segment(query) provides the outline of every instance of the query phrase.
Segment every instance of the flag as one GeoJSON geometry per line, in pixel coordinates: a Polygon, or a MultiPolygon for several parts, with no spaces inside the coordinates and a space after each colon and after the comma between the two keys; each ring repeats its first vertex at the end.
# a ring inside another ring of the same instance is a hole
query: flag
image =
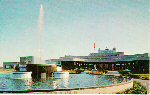
{"type": "Polygon", "coordinates": [[[96,46],[95,42],[94,45],[94,51],[96,47],[96,46]]]}

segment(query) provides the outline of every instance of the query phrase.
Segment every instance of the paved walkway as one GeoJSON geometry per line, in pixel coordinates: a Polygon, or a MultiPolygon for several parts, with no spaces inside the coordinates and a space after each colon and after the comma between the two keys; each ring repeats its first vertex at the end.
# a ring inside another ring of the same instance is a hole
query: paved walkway
{"type": "Polygon", "coordinates": [[[132,80],[142,83],[140,84],[144,86],[148,89],[148,93],[150,93],[150,81],[148,80],[135,79],[132,80]]]}
{"type": "Polygon", "coordinates": [[[104,75],[109,75],[120,76],[119,72],[117,71],[109,71],[104,75]]]}

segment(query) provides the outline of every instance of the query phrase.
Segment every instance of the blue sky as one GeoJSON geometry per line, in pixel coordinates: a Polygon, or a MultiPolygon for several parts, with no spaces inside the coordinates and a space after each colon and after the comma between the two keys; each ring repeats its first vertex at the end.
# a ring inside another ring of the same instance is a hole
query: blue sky
{"type": "Polygon", "coordinates": [[[127,54],[145,53],[149,51],[149,43],[148,45],[150,35],[148,31],[149,23],[148,24],[149,18],[149,0],[40,0],[0,0],[0,62],[7,61],[19,61],[19,57],[29,55],[35,55],[38,48],[38,44],[37,43],[39,27],[38,24],[40,5],[43,4],[44,10],[44,30],[42,34],[42,40],[41,47],[43,51],[43,59],[53,58],[57,58],[61,56],[68,55],[87,55],[91,52],[94,52],[93,47],[93,43],[96,42],[96,48],[105,49],[106,46],[111,49],[116,46],[117,51],[123,51],[127,54]]]}

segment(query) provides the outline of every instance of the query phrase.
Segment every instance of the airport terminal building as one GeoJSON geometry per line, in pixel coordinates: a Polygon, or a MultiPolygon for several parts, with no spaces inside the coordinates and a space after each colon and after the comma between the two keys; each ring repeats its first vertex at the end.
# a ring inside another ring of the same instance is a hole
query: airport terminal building
{"type": "Polygon", "coordinates": [[[129,55],[125,55],[124,52],[117,52],[115,47],[111,50],[110,50],[106,48],[105,50],[98,49],[98,52],[96,53],[91,53],[87,56],[73,56],[69,55],[64,57],[60,57],[59,59],[50,59],[45,61],[49,64],[52,63],[54,63],[61,64],[63,69],[71,70],[78,69],[86,69],[91,70],[95,68],[99,70],[123,70],[128,69],[132,71],[133,72],[145,73],[149,73],[149,54],[147,53],[141,54],[129,55]]]}
{"type": "MultiPolygon", "coordinates": [[[[58,59],[52,59],[44,60],[46,61],[41,63],[41,64],[46,63],[47,65],[54,64],[58,66],[62,66],[63,71],[64,70],[68,70],[83,69],[91,70],[96,68],[98,70],[123,70],[127,69],[133,71],[131,72],[142,73],[149,73],[149,53],[140,54],[130,55],[125,55],[124,52],[117,52],[115,47],[111,50],[110,50],[106,48],[105,50],[98,49],[98,52],[96,53],[90,53],[89,55],[85,56],[73,56],[69,55],[67,56],[61,57],[58,59]]],[[[37,64],[38,58],[37,58],[33,56],[26,56],[24,57],[20,57],[20,62],[3,62],[3,68],[8,69],[12,68],[16,65],[18,64],[21,66],[23,65],[27,66],[27,64],[29,69],[31,66],[31,65],[37,64]]]]}

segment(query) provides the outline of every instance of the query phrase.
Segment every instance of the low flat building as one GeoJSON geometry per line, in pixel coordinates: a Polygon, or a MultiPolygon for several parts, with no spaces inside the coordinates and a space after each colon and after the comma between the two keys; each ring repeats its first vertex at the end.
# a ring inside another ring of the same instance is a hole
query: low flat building
{"type": "Polygon", "coordinates": [[[15,65],[19,64],[21,62],[3,62],[3,68],[6,69],[13,69],[15,65]]]}
{"type": "Polygon", "coordinates": [[[34,56],[23,56],[25,57],[20,57],[20,64],[34,64],[34,56]]]}
{"type": "Polygon", "coordinates": [[[23,56],[25,57],[20,57],[20,64],[44,64],[46,62],[40,58],[41,57],[35,56],[23,56]]]}
{"type": "Polygon", "coordinates": [[[86,69],[93,70],[95,65],[98,70],[123,70],[128,69],[132,71],[132,72],[149,73],[149,54],[147,53],[141,54],[129,55],[125,55],[124,52],[117,52],[115,47],[111,50],[108,49],[102,50],[99,49],[97,53],[91,53],[87,56],[73,56],[69,55],[69,56],[60,57],[59,59],[50,59],[52,63],[53,62],[60,62],[62,66],[63,69],[74,69],[79,68],[77,69],[83,68],[81,69],[86,69]],[[72,59],[77,59],[75,58],[80,59],[80,61],[74,60],[72,59]]]}

